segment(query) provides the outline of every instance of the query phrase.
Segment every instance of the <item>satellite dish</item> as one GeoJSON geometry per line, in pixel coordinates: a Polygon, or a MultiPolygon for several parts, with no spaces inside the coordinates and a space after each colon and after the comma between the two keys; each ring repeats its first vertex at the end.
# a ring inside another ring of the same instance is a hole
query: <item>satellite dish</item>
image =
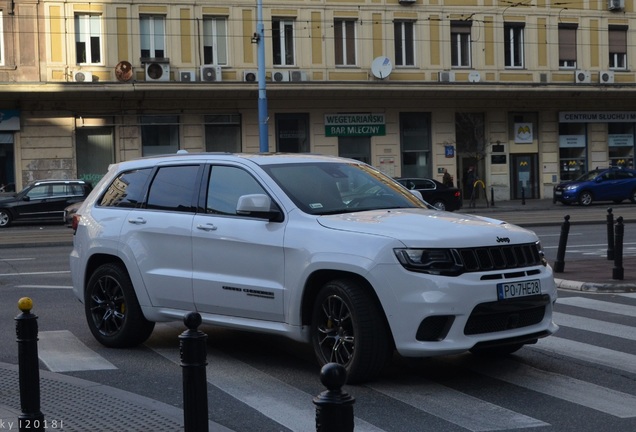
{"type": "Polygon", "coordinates": [[[115,74],[118,81],[122,82],[126,82],[130,80],[133,75],[132,64],[126,61],[121,61],[116,65],[115,70],[115,74]]]}
{"type": "Polygon", "coordinates": [[[384,79],[388,77],[392,71],[392,64],[390,58],[383,56],[381,56],[374,59],[371,65],[371,69],[372,73],[375,77],[380,79],[384,79]]]}
{"type": "Polygon", "coordinates": [[[473,71],[469,73],[468,78],[469,82],[480,82],[481,78],[481,77],[480,73],[476,71],[473,71]]]}

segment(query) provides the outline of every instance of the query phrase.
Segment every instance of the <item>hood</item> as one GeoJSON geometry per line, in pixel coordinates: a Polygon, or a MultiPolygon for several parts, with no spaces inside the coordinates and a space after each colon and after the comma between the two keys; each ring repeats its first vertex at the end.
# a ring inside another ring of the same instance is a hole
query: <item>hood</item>
{"type": "Polygon", "coordinates": [[[400,241],[410,247],[420,247],[424,246],[439,247],[472,247],[536,242],[539,238],[531,231],[499,220],[473,215],[434,210],[416,209],[398,209],[396,210],[381,210],[321,216],[317,221],[324,227],[336,230],[356,232],[389,237],[400,241]]]}

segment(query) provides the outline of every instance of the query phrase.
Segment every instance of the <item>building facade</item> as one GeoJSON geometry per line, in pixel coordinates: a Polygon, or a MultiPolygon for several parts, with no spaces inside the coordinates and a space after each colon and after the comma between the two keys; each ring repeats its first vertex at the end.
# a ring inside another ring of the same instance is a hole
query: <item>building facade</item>
{"type": "Polygon", "coordinates": [[[190,151],[259,152],[259,97],[266,93],[268,151],[321,153],[351,157],[370,163],[392,176],[431,177],[440,180],[446,169],[462,187],[471,166],[495,200],[551,198],[553,185],[597,166],[620,165],[634,168],[634,127],[636,123],[636,76],[630,65],[636,58],[634,0],[587,0],[569,5],[543,0],[513,3],[501,0],[282,0],[262,2],[264,32],[257,33],[257,5],[254,1],[232,0],[227,4],[188,1],[78,2],[3,0],[0,9],[0,184],[15,183],[18,189],[30,181],[43,178],[83,178],[96,183],[112,162],[184,149],[190,151]],[[265,64],[258,65],[258,43],[265,45],[265,64]],[[266,84],[258,86],[259,67],[266,72],[266,84]]]}

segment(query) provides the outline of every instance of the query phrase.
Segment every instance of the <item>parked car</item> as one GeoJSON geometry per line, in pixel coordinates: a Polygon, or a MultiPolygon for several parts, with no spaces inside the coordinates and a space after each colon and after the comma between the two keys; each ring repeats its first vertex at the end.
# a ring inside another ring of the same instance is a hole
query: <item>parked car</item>
{"type": "Polygon", "coordinates": [[[72,204],[68,206],[64,209],[64,219],[65,223],[68,227],[72,227],[73,223],[73,218],[77,211],[83,203],[83,201],[79,201],[77,202],[72,204]]]}
{"type": "Polygon", "coordinates": [[[397,178],[396,180],[408,189],[419,191],[422,195],[423,199],[435,207],[441,210],[452,211],[459,210],[462,206],[462,197],[461,190],[455,187],[449,187],[436,180],[427,178],[397,178]]]}
{"type": "Polygon", "coordinates": [[[72,203],[84,200],[92,189],[90,184],[82,180],[39,180],[29,184],[21,191],[10,196],[0,197],[0,228],[9,226],[12,222],[32,222],[55,221],[64,222],[64,209],[72,203]]]}
{"type": "Polygon", "coordinates": [[[421,198],[375,168],[354,159],[300,154],[241,155],[204,153],[147,158],[114,164],[75,214],[74,246],[69,258],[74,295],[83,303],[88,326],[97,341],[108,347],[131,347],[146,341],[158,321],[181,320],[190,311],[198,311],[204,324],[280,335],[312,344],[319,365],[337,361],[347,369],[349,382],[361,382],[376,378],[396,350],[405,357],[423,357],[468,352],[506,355],[557,331],[551,317],[557,296],[552,270],[543,256],[537,236],[530,230],[476,215],[459,215],[430,208],[421,198]]]}
{"type": "Polygon", "coordinates": [[[595,201],[612,201],[617,204],[627,199],[636,204],[636,170],[616,167],[592,170],[571,181],[562,182],[555,186],[553,192],[553,202],[560,202],[567,205],[574,203],[578,203],[584,206],[588,206],[595,201]]]}

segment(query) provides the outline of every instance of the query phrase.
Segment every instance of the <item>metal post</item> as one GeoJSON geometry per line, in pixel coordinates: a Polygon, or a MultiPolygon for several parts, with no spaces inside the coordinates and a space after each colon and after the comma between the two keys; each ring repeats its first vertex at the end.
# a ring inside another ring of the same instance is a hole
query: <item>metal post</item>
{"type": "Polygon", "coordinates": [[[561,232],[558,246],[557,257],[555,261],[554,268],[554,272],[558,273],[562,273],[564,270],[564,260],[570,225],[569,221],[570,217],[569,215],[564,216],[564,221],[561,228],[561,232]]]}
{"type": "Polygon", "coordinates": [[[15,318],[18,347],[19,377],[20,400],[22,413],[18,416],[18,428],[20,432],[33,431],[44,431],[44,417],[40,409],[40,398],[39,365],[37,342],[38,338],[38,329],[37,316],[31,313],[33,302],[29,297],[23,297],[18,302],[18,307],[22,312],[15,318]]]}
{"type": "Polygon", "coordinates": [[[614,241],[615,245],[614,262],[614,266],[612,274],[612,279],[619,280],[624,280],[623,255],[623,240],[624,232],[623,217],[618,217],[617,222],[615,228],[614,241]]]}
{"type": "Polygon", "coordinates": [[[614,216],[612,213],[612,208],[608,208],[607,211],[608,213],[606,218],[607,224],[607,241],[608,245],[607,252],[607,260],[614,260],[614,216]]]}
{"type": "Polygon", "coordinates": [[[525,189],[523,186],[521,190],[522,196],[522,205],[526,205],[525,196],[525,189]]]}
{"type": "Polygon", "coordinates": [[[316,406],[316,432],[353,432],[354,428],[354,421],[353,406],[355,399],[347,393],[341,390],[347,379],[346,369],[342,365],[335,363],[327,363],[321,370],[320,378],[322,383],[328,390],[324,391],[314,398],[313,402],[316,406]]]}
{"type": "Polygon", "coordinates": [[[258,104],[259,126],[259,151],[264,153],[269,151],[268,134],[268,120],[269,120],[267,103],[266,90],[265,61],[265,43],[263,17],[263,9],[262,0],[257,0],[257,33],[258,37],[257,44],[258,83],[258,104]]]}
{"type": "Polygon", "coordinates": [[[493,207],[495,206],[494,195],[494,189],[495,188],[491,187],[491,206],[493,207]]]}
{"type": "Polygon", "coordinates": [[[200,314],[195,312],[189,312],[184,318],[184,323],[188,329],[179,336],[180,342],[181,363],[183,382],[184,414],[184,432],[209,432],[206,368],[207,364],[206,355],[206,346],[207,334],[197,330],[202,321],[200,314]]]}

